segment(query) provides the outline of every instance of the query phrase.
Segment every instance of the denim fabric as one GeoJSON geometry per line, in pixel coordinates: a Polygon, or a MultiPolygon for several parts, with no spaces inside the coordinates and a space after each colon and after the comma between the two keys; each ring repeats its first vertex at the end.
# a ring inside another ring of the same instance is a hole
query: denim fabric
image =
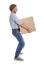
{"type": "Polygon", "coordinates": [[[12,34],[15,36],[19,43],[16,50],[15,56],[18,57],[21,51],[25,44],[24,40],[20,32],[16,29],[12,29],[12,34]]]}

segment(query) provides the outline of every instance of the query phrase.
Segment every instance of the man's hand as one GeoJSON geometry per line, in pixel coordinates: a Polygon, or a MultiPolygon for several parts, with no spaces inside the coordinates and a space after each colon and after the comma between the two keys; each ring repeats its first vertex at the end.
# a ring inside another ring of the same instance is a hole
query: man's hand
{"type": "Polygon", "coordinates": [[[32,31],[30,28],[26,30],[28,31],[27,32],[31,33],[32,31]]]}
{"type": "Polygon", "coordinates": [[[24,23],[20,26],[29,32],[30,34],[32,32],[31,28],[30,28],[25,24],[24,23]]]}

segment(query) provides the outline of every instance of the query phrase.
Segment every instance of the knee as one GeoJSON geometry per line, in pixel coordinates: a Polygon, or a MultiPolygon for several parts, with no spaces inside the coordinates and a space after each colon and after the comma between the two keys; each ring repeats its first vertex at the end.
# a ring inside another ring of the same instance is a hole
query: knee
{"type": "Polygon", "coordinates": [[[25,43],[23,41],[21,45],[23,48],[25,45],[25,43]]]}
{"type": "Polygon", "coordinates": [[[25,43],[23,39],[19,41],[19,42],[22,48],[23,47],[25,46],[25,43]]]}

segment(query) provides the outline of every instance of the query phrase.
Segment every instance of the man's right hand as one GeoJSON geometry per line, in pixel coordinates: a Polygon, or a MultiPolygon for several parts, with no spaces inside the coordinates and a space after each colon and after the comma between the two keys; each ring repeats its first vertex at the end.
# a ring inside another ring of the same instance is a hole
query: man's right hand
{"type": "Polygon", "coordinates": [[[31,33],[32,31],[30,28],[26,30],[28,31],[27,32],[31,33]]]}
{"type": "Polygon", "coordinates": [[[24,23],[20,26],[23,28],[26,30],[27,30],[27,32],[31,33],[32,32],[31,28],[30,28],[24,23]]]}

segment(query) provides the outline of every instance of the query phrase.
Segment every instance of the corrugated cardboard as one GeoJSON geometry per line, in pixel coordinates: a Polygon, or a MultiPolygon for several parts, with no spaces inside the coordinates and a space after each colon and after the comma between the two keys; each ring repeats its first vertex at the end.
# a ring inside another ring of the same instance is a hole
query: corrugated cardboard
{"type": "MultiPolygon", "coordinates": [[[[32,32],[36,31],[35,25],[34,22],[33,17],[28,17],[20,20],[26,24],[26,25],[32,29],[32,32]]],[[[20,27],[20,33],[23,34],[28,33],[26,30],[20,27]]]]}

